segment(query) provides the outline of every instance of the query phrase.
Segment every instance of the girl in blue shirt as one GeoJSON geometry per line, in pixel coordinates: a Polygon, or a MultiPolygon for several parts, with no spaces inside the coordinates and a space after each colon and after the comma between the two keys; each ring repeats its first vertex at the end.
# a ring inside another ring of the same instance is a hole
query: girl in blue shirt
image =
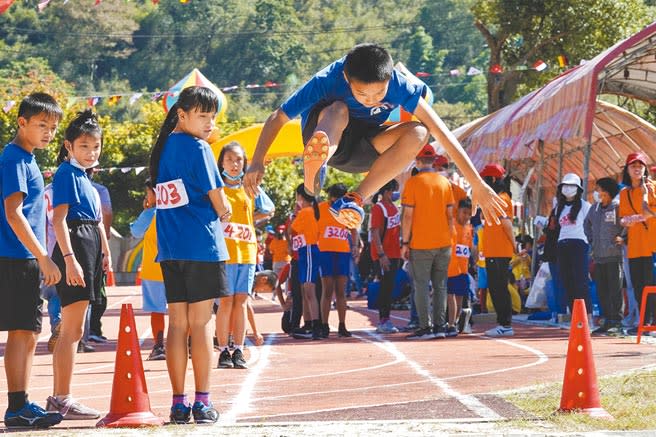
{"type": "Polygon", "coordinates": [[[227,288],[224,262],[228,257],[220,221],[228,221],[232,210],[223,190],[224,185],[211,150],[206,140],[212,131],[218,105],[218,97],[208,88],[194,86],[184,89],[166,117],[150,157],[150,176],[155,185],[157,216],[156,222],[158,254],[156,260],[160,262],[165,286],[169,313],[166,360],[173,392],[173,398],[170,416],[171,422],[180,424],[189,422],[192,413],[196,423],[215,423],[218,419],[218,414],[209,399],[210,376],[212,355],[211,315],[214,298],[226,296],[227,288]],[[194,403],[190,407],[185,394],[185,377],[187,369],[189,332],[193,339],[191,354],[196,390],[194,403]]]}
{"type": "Polygon", "coordinates": [[[102,132],[96,116],[90,109],[79,114],[68,126],[58,160],[61,164],[53,177],[53,225],[57,241],[53,254],[53,259],[62,272],[62,278],[56,288],[61,300],[62,318],[60,334],[53,352],[54,392],[47,400],[47,411],[59,411],[66,420],[95,419],[100,416],[99,412],[75,401],[71,395],[71,381],[73,373],[77,344],[81,340],[88,304],[100,298],[103,269],[107,269],[111,258],[100,210],[100,199],[87,174],[87,170],[97,165],[102,146],[102,132]]]}

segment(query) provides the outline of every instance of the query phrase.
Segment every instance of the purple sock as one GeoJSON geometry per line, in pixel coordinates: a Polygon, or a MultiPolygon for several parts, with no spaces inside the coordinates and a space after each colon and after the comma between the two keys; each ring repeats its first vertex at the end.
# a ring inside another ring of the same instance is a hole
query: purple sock
{"type": "Polygon", "coordinates": [[[187,394],[182,394],[178,395],[174,394],[172,398],[172,406],[174,406],[177,404],[181,403],[186,406],[188,406],[187,394]]]}
{"type": "Polygon", "coordinates": [[[202,402],[205,406],[209,406],[210,402],[209,397],[209,392],[200,392],[196,391],[195,394],[195,402],[202,402]]]}

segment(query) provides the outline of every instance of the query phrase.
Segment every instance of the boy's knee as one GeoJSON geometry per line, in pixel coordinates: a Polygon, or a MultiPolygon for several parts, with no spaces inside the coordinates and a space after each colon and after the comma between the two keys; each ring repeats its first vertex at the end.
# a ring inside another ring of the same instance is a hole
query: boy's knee
{"type": "Polygon", "coordinates": [[[429,132],[426,126],[419,122],[413,120],[412,124],[411,131],[416,138],[418,138],[421,147],[427,143],[429,139],[429,132]]]}

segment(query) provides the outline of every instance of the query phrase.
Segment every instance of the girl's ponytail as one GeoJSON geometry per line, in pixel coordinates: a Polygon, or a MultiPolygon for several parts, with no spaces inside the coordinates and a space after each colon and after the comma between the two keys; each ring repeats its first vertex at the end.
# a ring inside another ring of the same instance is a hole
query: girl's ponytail
{"type": "Polygon", "coordinates": [[[159,167],[159,162],[163,151],[164,145],[168,137],[175,128],[178,122],[178,112],[177,114],[178,105],[176,102],[170,109],[164,121],[152,150],[149,163],[149,167],[150,177],[153,185],[157,184],[158,171],[159,167]]]}

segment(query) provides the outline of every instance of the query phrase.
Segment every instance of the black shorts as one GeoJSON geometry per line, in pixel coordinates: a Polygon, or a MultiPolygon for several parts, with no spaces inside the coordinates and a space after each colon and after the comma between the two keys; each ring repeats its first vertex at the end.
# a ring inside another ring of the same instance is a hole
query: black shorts
{"type": "Polygon", "coordinates": [[[225,262],[211,262],[189,261],[170,260],[160,262],[166,291],[166,298],[168,303],[178,303],[183,302],[192,303],[229,296],[227,276],[225,270],[225,262]]]}
{"type": "Polygon", "coordinates": [[[103,274],[102,267],[103,258],[99,226],[97,222],[89,220],[78,220],[67,223],[72,248],[76,259],[82,269],[86,287],[74,286],[66,284],[66,265],[59,244],[55,246],[52,257],[62,273],[62,279],[56,286],[57,292],[60,297],[62,308],[78,301],[88,301],[92,303],[100,302],[101,300],[103,274]]]}
{"type": "MultiPolygon", "coordinates": [[[[379,134],[389,128],[389,126],[372,124],[356,119],[350,119],[348,124],[344,130],[336,152],[328,161],[328,165],[339,170],[350,173],[361,173],[369,171],[372,164],[380,155],[370,141],[379,134]]],[[[318,118],[321,110],[334,102],[320,102],[312,108],[308,116],[306,124],[303,130],[303,141],[306,145],[313,133],[316,127],[318,118]]]]}
{"type": "Polygon", "coordinates": [[[40,270],[36,259],[24,259],[0,258],[0,302],[0,331],[26,330],[40,333],[42,326],[42,300],[40,296],[40,270]]]}

